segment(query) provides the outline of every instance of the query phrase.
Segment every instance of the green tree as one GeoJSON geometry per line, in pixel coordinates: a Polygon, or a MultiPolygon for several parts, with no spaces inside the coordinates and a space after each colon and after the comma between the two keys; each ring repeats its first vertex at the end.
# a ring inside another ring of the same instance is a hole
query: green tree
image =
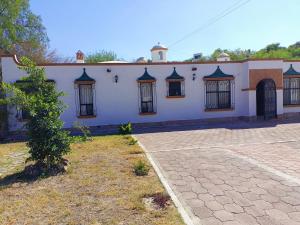
{"type": "Polygon", "coordinates": [[[253,55],[253,58],[261,59],[266,58],[277,58],[288,59],[292,59],[293,57],[291,53],[291,52],[286,49],[282,48],[282,49],[273,50],[269,50],[267,51],[264,49],[261,50],[257,52],[253,55]]]}
{"type": "MultiPolygon", "coordinates": [[[[7,113],[7,108],[5,104],[4,105],[0,105],[0,140],[4,139],[8,132],[8,128],[7,113]]],[[[4,98],[5,97],[4,92],[1,85],[2,81],[2,74],[1,57],[0,60],[0,100],[4,98]]],[[[1,55],[1,51],[0,53],[1,55]]]]}
{"type": "Polygon", "coordinates": [[[100,50],[102,51],[97,51],[94,53],[88,54],[85,58],[85,62],[90,63],[94,63],[107,61],[111,61],[118,60],[117,54],[112,51],[100,50]]]}
{"type": "MultiPolygon", "coordinates": [[[[211,55],[207,56],[202,56],[200,61],[203,61],[216,60],[219,55],[223,52],[228,53],[232,61],[233,60],[242,60],[250,58],[260,59],[267,58],[273,58],[294,59],[300,59],[300,42],[296,42],[296,43],[291,45],[287,47],[280,46],[280,43],[275,43],[267,45],[266,47],[261,49],[257,51],[255,51],[248,49],[243,50],[243,49],[230,50],[226,49],[221,49],[219,48],[214,51],[211,55]]],[[[192,59],[188,59],[184,61],[192,61],[192,59]]]]}
{"type": "Polygon", "coordinates": [[[261,50],[264,51],[269,52],[276,51],[277,51],[281,49],[284,49],[284,47],[282,47],[281,48],[280,43],[275,43],[267,45],[264,49],[261,50]]]}
{"type": "Polygon", "coordinates": [[[25,126],[27,128],[28,136],[28,140],[27,144],[29,148],[30,158],[28,159],[38,162],[40,164],[45,165],[47,169],[52,168],[52,167],[64,161],[62,157],[70,151],[70,145],[71,139],[68,132],[67,132],[62,129],[63,123],[60,119],[60,114],[64,111],[65,107],[61,99],[64,93],[56,91],[54,83],[46,80],[44,68],[37,67],[33,62],[28,59],[23,57],[21,61],[24,66],[19,67],[27,72],[28,76],[24,77],[22,81],[13,85],[7,84],[3,84],[5,92],[9,97],[3,102],[14,105],[29,113],[28,120],[25,126]]]}
{"type": "Polygon", "coordinates": [[[291,49],[295,49],[300,48],[300,41],[296,42],[296,43],[289,46],[288,48],[291,49]]]}
{"type": "Polygon", "coordinates": [[[42,24],[41,17],[37,16],[30,11],[29,0],[1,0],[0,7],[0,49],[3,49],[20,56],[26,56],[35,61],[36,62],[44,62],[47,54],[47,49],[49,40],[45,28],[42,24]]]}

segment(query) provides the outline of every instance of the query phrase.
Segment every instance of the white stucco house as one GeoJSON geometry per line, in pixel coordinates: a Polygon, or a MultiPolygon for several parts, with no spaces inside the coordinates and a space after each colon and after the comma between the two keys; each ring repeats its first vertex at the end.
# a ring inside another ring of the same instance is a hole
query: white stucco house
{"type": "MultiPolygon", "coordinates": [[[[168,48],[158,43],[151,50],[152,61],[148,61],[143,58],[133,63],[122,62],[84,63],[84,54],[78,51],[76,63],[55,63],[38,65],[45,67],[47,78],[54,81],[57,89],[66,93],[62,100],[69,106],[61,117],[65,124],[65,128],[70,128],[77,121],[88,126],[115,125],[127,122],[137,123],[226,118],[278,118],[288,115],[298,115],[300,111],[300,61],[277,59],[230,61],[230,57],[223,53],[217,61],[209,62],[168,62],[167,57],[168,48]]],[[[1,59],[3,78],[4,82],[16,82],[26,75],[18,68],[20,64],[16,56],[10,55],[2,55],[1,59]]],[[[13,108],[9,108],[9,128],[11,132],[20,128],[24,121],[25,114],[13,108]]]]}

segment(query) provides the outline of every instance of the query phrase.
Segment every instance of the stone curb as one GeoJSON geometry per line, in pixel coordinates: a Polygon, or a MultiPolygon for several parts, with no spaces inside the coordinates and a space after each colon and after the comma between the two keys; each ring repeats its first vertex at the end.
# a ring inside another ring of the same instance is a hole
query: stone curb
{"type": "Polygon", "coordinates": [[[175,194],[172,189],[169,185],[167,181],[164,177],[159,167],[155,162],[151,156],[147,151],[144,145],[138,141],[138,140],[135,135],[132,135],[132,137],[136,140],[137,140],[138,145],[143,149],[148,159],[152,165],[161,182],[177,208],[182,218],[186,225],[196,225],[193,221],[193,220],[179,200],[175,194]]]}

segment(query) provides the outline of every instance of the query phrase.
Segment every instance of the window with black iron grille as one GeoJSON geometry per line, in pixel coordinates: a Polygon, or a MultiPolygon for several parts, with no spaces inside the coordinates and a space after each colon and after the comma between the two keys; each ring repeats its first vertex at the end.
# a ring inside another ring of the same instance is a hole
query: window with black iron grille
{"type": "Polygon", "coordinates": [[[93,89],[92,84],[80,84],[79,87],[79,91],[80,109],[80,116],[90,116],[94,115],[93,96],[93,89]]]}
{"type": "Polygon", "coordinates": [[[181,83],[183,82],[179,81],[169,81],[168,83],[169,89],[168,96],[181,96],[183,95],[182,90],[182,85],[181,83]]]}
{"type": "Polygon", "coordinates": [[[284,82],[283,97],[283,104],[286,105],[300,105],[300,78],[284,78],[284,82]]]}
{"type": "Polygon", "coordinates": [[[224,109],[231,108],[231,81],[229,80],[216,80],[218,81],[212,80],[214,81],[206,81],[206,109],[224,109]]]}
{"type": "Polygon", "coordinates": [[[140,112],[143,113],[150,113],[154,112],[153,95],[153,86],[152,82],[143,82],[141,83],[140,84],[140,101],[141,99],[140,112]]]}

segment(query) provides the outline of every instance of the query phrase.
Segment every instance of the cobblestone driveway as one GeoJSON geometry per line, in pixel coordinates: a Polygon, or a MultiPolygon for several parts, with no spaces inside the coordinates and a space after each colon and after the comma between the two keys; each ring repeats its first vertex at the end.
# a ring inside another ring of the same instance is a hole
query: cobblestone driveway
{"type": "Polygon", "coordinates": [[[248,123],[244,122],[235,122],[226,124],[212,125],[203,125],[155,128],[136,136],[146,149],[157,165],[170,186],[188,213],[196,224],[229,225],[247,224],[286,225],[300,224],[300,123],[275,124],[275,122],[248,123]]]}

